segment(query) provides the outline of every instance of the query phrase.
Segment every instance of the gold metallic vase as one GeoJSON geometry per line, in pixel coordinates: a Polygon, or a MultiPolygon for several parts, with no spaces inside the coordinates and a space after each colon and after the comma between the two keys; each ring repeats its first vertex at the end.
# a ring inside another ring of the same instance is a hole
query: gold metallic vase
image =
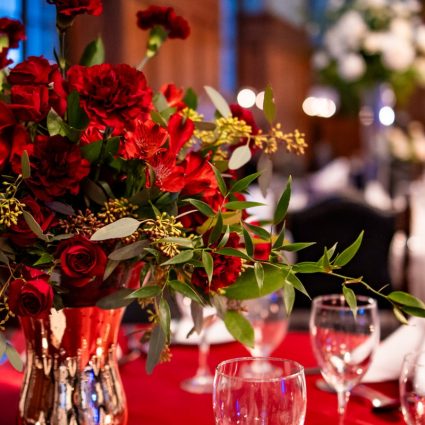
{"type": "Polygon", "coordinates": [[[26,340],[26,368],[20,397],[18,425],[127,425],[127,405],[118,368],[116,354],[117,340],[123,309],[103,310],[96,307],[82,307],[80,308],[67,308],[43,319],[23,317],[21,321],[26,340]]]}

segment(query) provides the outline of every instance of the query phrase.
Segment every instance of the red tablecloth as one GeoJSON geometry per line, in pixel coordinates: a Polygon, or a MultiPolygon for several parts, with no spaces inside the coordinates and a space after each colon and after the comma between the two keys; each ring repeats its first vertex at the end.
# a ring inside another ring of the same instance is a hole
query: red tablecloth
{"type": "MultiPolygon", "coordinates": [[[[159,365],[152,375],[147,375],[144,369],[144,359],[135,360],[121,367],[121,373],[127,396],[129,407],[129,425],[214,425],[211,395],[196,395],[187,393],[180,389],[180,382],[194,374],[197,366],[197,348],[192,346],[173,346],[172,351],[173,357],[171,362],[159,365]]],[[[314,383],[320,376],[307,376],[307,393],[308,399],[306,425],[338,425],[336,412],[337,401],[335,395],[318,390],[314,383]]],[[[15,415],[22,375],[14,370],[8,365],[2,365],[0,369],[0,425],[15,425],[15,415]]],[[[369,403],[352,397],[348,405],[345,425],[396,424],[404,424],[401,414],[396,411],[379,415],[372,413],[369,403]]],[[[274,355],[296,360],[306,367],[316,366],[310,345],[308,333],[289,333],[274,355]]],[[[222,360],[230,358],[249,355],[240,344],[230,343],[212,346],[209,361],[212,369],[222,360]]],[[[388,382],[373,386],[392,396],[397,396],[397,382],[388,382]]]]}

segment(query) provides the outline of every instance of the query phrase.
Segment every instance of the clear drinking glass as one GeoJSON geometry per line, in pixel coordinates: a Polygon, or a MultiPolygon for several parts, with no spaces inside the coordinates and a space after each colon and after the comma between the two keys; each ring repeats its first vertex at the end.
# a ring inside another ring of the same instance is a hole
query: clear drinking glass
{"type": "Polygon", "coordinates": [[[303,366],[294,361],[276,358],[245,357],[233,359],[222,362],[217,366],[214,379],[213,406],[216,425],[300,425],[304,424],[306,408],[306,386],[303,366]],[[268,369],[261,366],[263,362],[273,365],[273,369],[268,369]],[[259,371],[253,374],[255,370],[259,371]]]}
{"type": "Polygon", "coordinates": [[[425,351],[424,351],[407,354],[403,362],[402,370],[399,381],[401,407],[404,419],[408,425],[425,425],[425,351]]]}
{"type": "Polygon", "coordinates": [[[278,291],[257,299],[249,300],[243,303],[246,309],[246,316],[252,325],[254,330],[254,348],[246,347],[253,357],[266,357],[270,356],[283,340],[287,333],[288,327],[288,318],[283,300],[282,291],[278,291]]]}
{"type": "Polygon", "coordinates": [[[362,296],[357,296],[357,310],[355,316],[340,293],[318,297],[314,299],[310,319],[310,333],[313,350],[324,378],[336,391],[338,396],[338,412],[342,422],[351,390],[361,379],[370,365],[373,354],[379,342],[380,327],[376,300],[362,296]]]}

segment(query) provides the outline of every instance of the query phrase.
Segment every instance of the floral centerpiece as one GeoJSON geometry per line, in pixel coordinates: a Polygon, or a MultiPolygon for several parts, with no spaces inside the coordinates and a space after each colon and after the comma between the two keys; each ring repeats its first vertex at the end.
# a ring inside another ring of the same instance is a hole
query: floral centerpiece
{"type": "Polygon", "coordinates": [[[421,18],[422,5],[418,0],[354,0],[352,1],[330,1],[329,13],[319,47],[313,57],[313,65],[320,81],[336,88],[341,96],[341,107],[348,111],[357,111],[363,92],[381,83],[388,83],[392,88],[399,103],[405,102],[416,85],[425,83],[425,28],[421,18]]]}
{"type": "MultiPolygon", "coordinates": [[[[303,134],[298,131],[286,133],[274,122],[276,113],[271,88],[265,90],[264,112],[270,127],[262,132],[248,111],[227,103],[211,86],[205,88],[216,109],[216,116],[206,119],[197,112],[197,96],[192,90],[184,90],[171,84],[164,85],[158,93],[153,93],[142,70],[146,61],[153,58],[166,38],[186,38],[190,32],[188,23],[170,8],[152,7],[137,14],[137,24],[141,29],[150,31],[146,55],[137,68],[126,64],[103,64],[102,43],[97,39],[86,48],[79,65],[69,65],[64,56],[64,35],[78,13],[101,14],[101,0],[49,1],[57,8],[57,26],[61,41],[56,64],[41,57],[31,57],[9,68],[8,50],[24,38],[24,29],[19,22],[6,18],[0,20],[2,87],[0,107],[0,168],[2,175],[0,191],[0,264],[0,326],[4,331],[11,317],[43,319],[47,317],[60,319],[62,309],[91,307],[112,308],[124,307],[137,298],[143,307],[150,304],[152,325],[147,367],[150,372],[166,351],[170,340],[170,310],[166,295],[177,292],[191,298],[195,329],[202,327],[202,306],[214,305],[233,337],[246,344],[253,344],[253,330],[243,314],[243,300],[283,289],[287,310],[291,310],[296,290],[306,293],[299,277],[302,273],[330,273],[342,279],[343,292],[354,310],[355,298],[351,285],[368,285],[359,278],[346,277],[336,272],[355,256],[363,235],[339,253],[332,247],[316,262],[289,264],[284,253],[305,248],[310,243],[289,243],[285,238],[284,220],[290,197],[290,180],[279,200],[272,222],[262,226],[249,220],[246,209],[260,204],[245,200],[244,194],[256,178],[265,190],[270,176],[270,157],[281,145],[289,151],[302,154],[306,146],[303,134]],[[261,151],[258,173],[239,178],[237,170],[250,160],[253,151],[261,151]],[[136,280],[112,279],[114,274],[128,267],[136,280]]],[[[386,295],[370,288],[375,295],[388,299],[401,319],[407,314],[425,314],[424,304],[407,294],[396,292],[386,295]]],[[[0,355],[4,354],[19,368],[19,359],[4,334],[0,332],[0,355]]]]}

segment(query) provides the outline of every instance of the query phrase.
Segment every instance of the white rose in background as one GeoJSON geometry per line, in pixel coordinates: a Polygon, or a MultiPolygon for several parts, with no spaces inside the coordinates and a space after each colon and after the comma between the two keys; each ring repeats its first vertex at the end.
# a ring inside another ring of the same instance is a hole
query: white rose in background
{"type": "Polygon", "coordinates": [[[319,52],[314,53],[312,59],[312,65],[314,69],[319,70],[325,68],[329,65],[330,61],[330,57],[329,56],[326,52],[322,51],[317,51],[319,52]]]}
{"type": "Polygon", "coordinates": [[[386,38],[386,43],[382,52],[382,61],[385,66],[391,70],[403,72],[413,65],[416,55],[414,47],[411,43],[395,34],[391,34],[386,38]]]}
{"type": "Polygon", "coordinates": [[[402,38],[410,42],[413,40],[414,34],[414,29],[410,23],[407,19],[397,18],[391,22],[390,27],[390,32],[394,35],[398,37],[402,38]]]}
{"type": "Polygon", "coordinates": [[[338,23],[339,35],[343,44],[348,47],[352,49],[358,49],[360,45],[362,40],[366,33],[368,28],[362,16],[358,11],[351,10],[342,15],[342,16],[338,23]]]}
{"type": "Polygon", "coordinates": [[[388,6],[388,4],[387,0],[359,0],[357,3],[359,8],[372,9],[383,8],[388,6]]]}
{"type": "Polygon", "coordinates": [[[416,44],[421,53],[425,53],[425,25],[420,25],[416,33],[416,44]]]}
{"type": "Polygon", "coordinates": [[[364,51],[368,54],[376,54],[381,53],[384,49],[385,44],[386,46],[386,40],[388,36],[388,32],[370,32],[365,35],[365,38],[363,44],[364,51]]]}
{"type": "Polygon", "coordinates": [[[343,79],[348,82],[356,81],[364,75],[366,68],[366,64],[364,60],[359,54],[352,53],[345,56],[341,57],[338,63],[338,71],[342,78],[343,79]]]}

